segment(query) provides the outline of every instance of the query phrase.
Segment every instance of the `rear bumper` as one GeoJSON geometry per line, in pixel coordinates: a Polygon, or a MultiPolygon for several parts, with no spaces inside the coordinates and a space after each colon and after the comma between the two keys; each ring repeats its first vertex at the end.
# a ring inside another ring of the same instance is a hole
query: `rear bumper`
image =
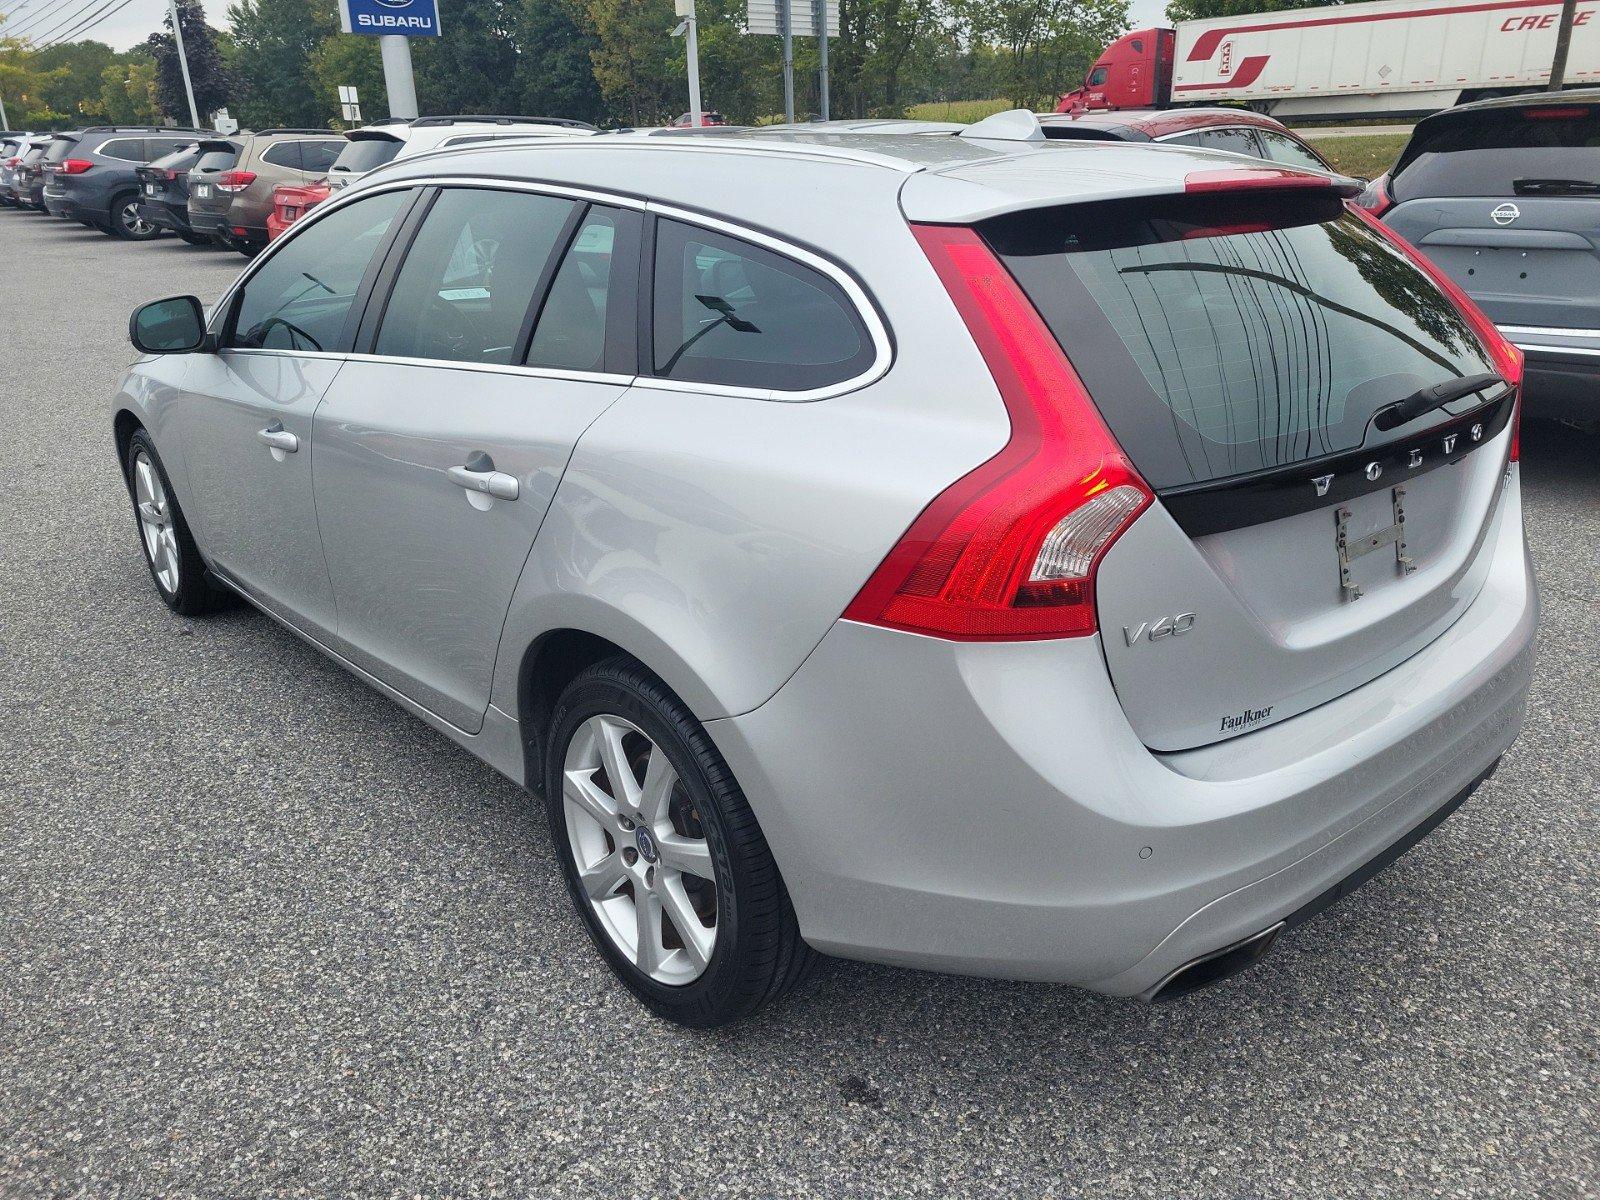
{"type": "Polygon", "coordinates": [[[63,194],[53,194],[46,189],[41,191],[41,197],[46,210],[54,216],[70,219],[78,219],[77,205],[71,198],[63,194]]]}
{"type": "Polygon", "coordinates": [[[1135,738],[1112,690],[1096,639],[965,646],[841,621],[768,704],[708,726],[749,797],[781,867],[806,939],[829,953],[937,970],[1072,983],[1110,994],[1150,996],[1184,964],[1254,937],[1303,912],[1407,837],[1481,778],[1519,734],[1529,686],[1537,599],[1523,541],[1516,469],[1511,470],[1492,532],[1493,564],[1483,591],[1457,622],[1426,649],[1373,682],[1297,717],[1213,748],[1154,754],[1135,738]]]}
{"type": "Polygon", "coordinates": [[[1600,330],[1590,330],[1513,326],[1501,326],[1502,332],[1524,351],[1526,358],[1523,396],[1527,414],[1548,417],[1580,425],[1600,428],[1600,330]]]}
{"type": "Polygon", "coordinates": [[[139,215],[146,220],[164,229],[179,233],[190,232],[187,206],[151,199],[141,199],[138,208],[139,215]]]}
{"type": "Polygon", "coordinates": [[[191,230],[198,234],[206,234],[220,237],[227,232],[226,222],[227,218],[226,212],[209,212],[191,207],[186,208],[187,217],[191,230]]]}

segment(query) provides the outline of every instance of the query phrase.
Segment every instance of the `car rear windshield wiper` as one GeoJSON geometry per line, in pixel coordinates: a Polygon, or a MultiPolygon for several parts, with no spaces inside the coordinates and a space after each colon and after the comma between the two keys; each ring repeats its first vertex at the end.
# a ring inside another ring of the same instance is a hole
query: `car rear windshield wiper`
{"type": "Polygon", "coordinates": [[[1374,424],[1379,431],[1388,431],[1446,404],[1497,385],[1505,385],[1505,380],[1497,373],[1482,373],[1449,380],[1423,388],[1402,399],[1379,409],[1374,416],[1374,424]]]}
{"type": "Polygon", "coordinates": [[[1551,178],[1522,178],[1513,181],[1514,192],[1518,195],[1589,195],[1600,194],[1600,182],[1595,182],[1573,179],[1551,178]]]}

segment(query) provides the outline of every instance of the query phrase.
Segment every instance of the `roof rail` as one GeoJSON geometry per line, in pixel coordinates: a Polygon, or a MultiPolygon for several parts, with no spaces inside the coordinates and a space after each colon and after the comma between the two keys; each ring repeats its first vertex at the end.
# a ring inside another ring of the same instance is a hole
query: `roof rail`
{"type": "Polygon", "coordinates": [[[958,135],[963,138],[1008,141],[1029,142],[1046,140],[1046,135],[1036,114],[1026,109],[1014,109],[998,113],[972,124],[958,135]]]}
{"type": "Polygon", "coordinates": [[[538,124],[574,128],[594,129],[594,125],[576,119],[534,116],[467,114],[421,117],[409,122],[414,127],[437,127],[469,122],[483,124],[538,124]]]}
{"type": "MultiPolygon", "coordinates": [[[[338,136],[338,132],[327,128],[307,128],[275,127],[254,131],[254,135],[272,135],[293,134],[338,136]]],[[[247,131],[240,130],[240,135],[247,131]]]]}

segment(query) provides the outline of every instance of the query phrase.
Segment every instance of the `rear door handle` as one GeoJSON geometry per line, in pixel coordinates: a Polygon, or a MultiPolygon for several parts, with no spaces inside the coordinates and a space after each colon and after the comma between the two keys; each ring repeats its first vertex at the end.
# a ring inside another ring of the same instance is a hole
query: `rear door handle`
{"type": "Polygon", "coordinates": [[[447,473],[452,482],[469,492],[469,500],[474,493],[511,501],[518,499],[520,488],[515,476],[495,470],[492,458],[484,452],[473,452],[465,464],[448,468],[447,473]]]}
{"type": "Polygon", "coordinates": [[[268,427],[258,431],[257,438],[271,449],[274,458],[279,461],[283,461],[286,454],[298,452],[299,440],[296,435],[285,430],[281,422],[276,421],[268,427]]]}

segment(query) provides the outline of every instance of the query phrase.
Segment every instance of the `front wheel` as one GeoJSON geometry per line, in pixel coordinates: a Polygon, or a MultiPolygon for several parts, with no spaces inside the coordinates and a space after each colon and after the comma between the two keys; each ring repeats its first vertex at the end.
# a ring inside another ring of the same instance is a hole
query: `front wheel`
{"type": "Polygon", "coordinates": [[[144,241],[158,237],[162,231],[160,227],[144,218],[139,212],[139,201],[136,194],[115,198],[111,206],[110,232],[114,236],[125,240],[144,241]]]}
{"type": "Polygon", "coordinates": [[[555,707],[544,767],[544,792],[551,833],[575,905],[593,941],[621,981],[655,1014],[689,1027],[713,1027],[741,1018],[797,985],[818,957],[802,940],[786,889],[750,807],[706,731],[662,682],[630,660],[618,657],[586,669],[565,689],[555,707]]]}
{"type": "Polygon", "coordinates": [[[183,615],[200,615],[229,605],[232,595],[211,581],[153,443],[142,428],[132,434],[124,466],[144,556],[157,590],[167,607],[183,615]]]}

